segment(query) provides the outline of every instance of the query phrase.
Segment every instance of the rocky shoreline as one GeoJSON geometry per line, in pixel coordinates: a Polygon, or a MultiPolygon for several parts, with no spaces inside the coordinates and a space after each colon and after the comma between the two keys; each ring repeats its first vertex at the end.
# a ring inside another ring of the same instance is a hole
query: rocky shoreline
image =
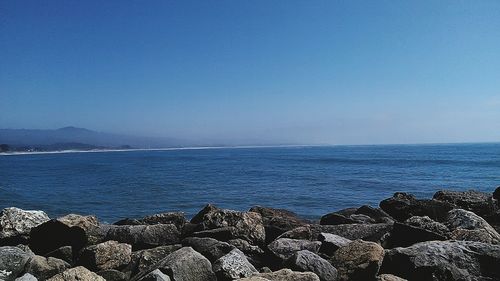
{"type": "Polygon", "coordinates": [[[179,212],[160,213],[137,219],[123,219],[111,225],[100,223],[96,217],[72,214],[51,220],[43,211],[27,211],[16,208],[5,208],[0,214],[0,280],[47,280],[54,281],[119,280],[146,281],[152,280],[193,281],[223,281],[228,280],[259,281],[428,280],[500,280],[500,187],[490,194],[476,191],[439,191],[430,199],[418,199],[407,193],[395,193],[393,197],[383,200],[377,208],[366,206],[341,210],[324,215],[319,222],[307,221],[286,210],[256,206],[245,212],[221,209],[209,204],[189,221],[179,212]]]}

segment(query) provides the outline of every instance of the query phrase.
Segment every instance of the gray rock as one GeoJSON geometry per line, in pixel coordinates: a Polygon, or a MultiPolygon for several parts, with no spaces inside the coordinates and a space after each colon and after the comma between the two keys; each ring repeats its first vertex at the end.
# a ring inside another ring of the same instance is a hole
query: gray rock
{"type": "Polygon", "coordinates": [[[142,250],[132,253],[132,260],[131,264],[134,268],[130,271],[134,272],[146,270],[155,264],[160,261],[173,252],[178,250],[183,247],[179,243],[174,245],[160,246],[155,248],[142,250]]]}
{"type": "Polygon", "coordinates": [[[265,255],[265,251],[258,246],[251,245],[248,241],[241,239],[232,239],[234,240],[229,240],[228,243],[229,244],[235,247],[244,253],[249,262],[256,267],[261,267],[264,265],[265,255]]]}
{"type": "Polygon", "coordinates": [[[495,212],[496,207],[491,194],[472,190],[466,191],[459,191],[443,190],[435,193],[433,199],[450,203],[454,205],[458,208],[467,210],[475,213],[480,216],[484,216],[495,212]]]}
{"type": "Polygon", "coordinates": [[[268,245],[268,249],[277,257],[283,261],[287,260],[297,252],[301,250],[308,250],[312,252],[317,253],[321,245],[321,242],[317,241],[299,240],[295,239],[281,238],[272,242],[268,245]]]}
{"type": "Polygon", "coordinates": [[[277,271],[269,273],[259,273],[254,276],[247,279],[238,279],[241,281],[261,281],[262,279],[266,280],[275,281],[320,281],[319,277],[315,274],[311,272],[299,272],[293,271],[289,269],[282,269],[277,271]]]}
{"type": "Polygon", "coordinates": [[[24,251],[17,247],[9,246],[0,247],[0,280],[10,281],[15,279],[19,274],[23,272],[26,264],[32,256],[31,254],[24,251]]]}
{"type": "Polygon", "coordinates": [[[124,281],[129,279],[128,273],[127,275],[126,273],[116,270],[112,269],[108,269],[106,270],[102,270],[96,273],[107,281],[124,281]]]}
{"type": "Polygon", "coordinates": [[[379,208],[375,208],[367,205],[363,205],[354,212],[354,214],[361,214],[365,215],[369,217],[375,221],[375,223],[392,223],[394,220],[391,216],[381,209],[379,208]]]}
{"type": "Polygon", "coordinates": [[[384,236],[392,230],[393,224],[383,224],[356,224],[334,225],[311,225],[311,229],[314,237],[318,237],[320,233],[328,233],[338,235],[351,240],[361,239],[367,241],[380,242],[384,236]]]}
{"type": "Polygon", "coordinates": [[[46,255],[44,256],[57,258],[65,261],[70,264],[73,262],[73,256],[72,247],[70,246],[64,246],[46,254],[46,255]]]}
{"type": "Polygon", "coordinates": [[[25,270],[26,273],[29,273],[35,276],[40,280],[45,280],[57,274],[62,272],[71,266],[69,264],[62,260],[52,257],[32,256],[28,262],[26,263],[25,270]]]}
{"type": "Polygon", "coordinates": [[[142,224],[173,224],[179,229],[180,229],[187,223],[187,219],[185,217],[184,213],[180,212],[167,212],[163,213],[155,214],[153,215],[147,216],[140,220],[142,224]]]}
{"type": "Polygon", "coordinates": [[[29,234],[31,229],[51,219],[42,211],[27,211],[13,207],[3,209],[0,213],[0,241],[2,241],[2,244],[6,244],[6,241],[10,239],[13,240],[20,240],[14,242],[20,242],[25,239],[26,239],[29,234]]]}
{"type": "Polygon", "coordinates": [[[29,273],[25,273],[24,275],[15,279],[15,281],[38,281],[38,279],[34,276],[29,273]]]}
{"type": "Polygon", "coordinates": [[[222,242],[212,238],[189,237],[182,241],[183,246],[187,246],[191,247],[196,251],[200,253],[207,258],[212,262],[218,259],[232,251],[235,247],[225,242],[222,242]]]}
{"type": "Polygon", "coordinates": [[[326,260],[322,258],[318,255],[314,253],[307,250],[302,250],[297,252],[290,258],[285,262],[285,266],[290,269],[300,271],[307,272],[307,271],[315,273],[319,277],[321,281],[335,281],[337,278],[337,271],[335,267],[326,260]]]}
{"type": "Polygon", "coordinates": [[[91,270],[97,271],[111,269],[117,269],[123,267],[128,264],[131,260],[131,255],[132,249],[131,245],[123,243],[119,243],[115,241],[108,241],[95,245],[89,246],[83,249],[79,257],[78,262],[80,264],[91,270]]]}
{"type": "Polygon", "coordinates": [[[319,241],[323,242],[322,243],[319,252],[328,256],[332,256],[337,249],[346,245],[353,241],[352,240],[342,237],[341,236],[329,233],[321,233],[318,237],[319,241]]]}
{"type": "Polygon", "coordinates": [[[373,242],[368,242],[360,240],[356,240],[340,248],[335,252],[330,261],[338,271],[338,281],[349,280],[357,281],[355,280],[371,280],[375,279],[384,258],[384,249],[379,245],[373,242]]]}
{"type": "Polygon", "coordinates": [[[471,240],[481,242],[496,244],[500,244],[500,234],[496,232],[496,230],[484,220],[484,219],[472,212],[461,209],[454,209],[449,212],[445,223],[452,232],[451,237],[456,240],[471,240]]]}
{"type": "Polygon", "coordinates": [[[169,276],[161,272],[160,270],[156,269],[141,279],[140,281],[169,281],[171,280],[169,276]]]}
{"type": "Polygon", "coordinates": [[[381,270],[382,273],[390,273],[407,279],[411,281],[426,280],[498,280],[500,277],[500,245],[493,245],[479,242],[467,241],[430,241],[416,244],[406,248],[398,248],[387,250],[381,270]]]}
{"type": "Polygon", "coordinates": [[[106,240],[112,240],[124,243],[130,244],[134,250],[150,248],[165,245],[171,245],[180,243],[180,233],[176,226],[172,224],[156,224],[154,225],[130,225],[114,226],[109,229],[106,236],[106,240]]]}
{"type": "Polygon", "coordinates": [[[285,232],[301,226],[305,225],[309,222],[300,218],[294,213],[290,211],[282,209],[268,208],[270,207],[255,206],[248,211],[259,213],[262,217],[265,228],[266,236],[266,242],[267,244],[272,241],[285,232]]]}
{"type": "Polygon", "coordinates": [[[407,280],[391,274],[382,274],[378,276],[377,277],[376,281],[407,281],[407,280]]]}
{"type": "Polygon", "coordinates": [[[213,269],[219,281],[224,280],[231,280],[239,278],[248,277],[255,273],[258,273],[254,266],[249,262],[243,252],[238,249],[233,249],[232,251],[218,259],[213,265],[213,269]]]}
{"type": "Polygon", "coordinates": [[[380,202],[380,207],[393,218],[399,221],[404,221],[413,216],[427,216],[436,221],[443,221],[446,217],[447,212],[454,208],[454,204],[445,201],[417,199],[413,195],[401,192],[397,192],[391,197],[380,202]]]}
{"type": "Polygon", "coordinates": [[[297,239],[308,240],[313,240],[312,233],[310,226],[306,225],[308,226],[303,226],[295,228],[286,232],[285,232],[276,238],[276,239],[283,238],[297,239]]]}
{"type": "Polygon", "coordinates": [[[433,220],[427,216],[413,216],[407,220],[406,219],[405,224],[420,228],[443,236],[446,237],[448,236],[450,231],[447,226],[442,223],[437,222],[433,220]]]}
{"type": "Polygon", "coordinates": [[[48,281],[106,281],[104,278],[90,271],[84,267],[82,266],[72,268],[68,269],[65,271],[56,275],[49,279],[46,280],[48,281]]]}

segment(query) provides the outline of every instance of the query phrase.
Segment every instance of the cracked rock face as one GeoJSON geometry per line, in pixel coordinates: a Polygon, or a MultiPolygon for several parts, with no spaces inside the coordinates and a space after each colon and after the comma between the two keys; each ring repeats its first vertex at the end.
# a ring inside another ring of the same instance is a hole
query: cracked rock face
{"type": "Polygon", "coordinates": [[[254,266],[249,262],[243,252],[238,249],[233,249],[232,251],[217,260],[213,265],[213,269],[217,276],[219,280],[231,280],[239,278],[248,277],[255,273],[258,273],[254,266]]]}
{"type": "Polygon", "coordinates": [[[34,254],[28,253],[17,247],[6,246],[4,247],[0,247],[0,280],[10,281],[15,279],[20,274],[24,271],[25,266],[30,259],[34,254]]]}
{"type": "Polygon", "coordinates": [[[369,242],[361,240],[356,240],[344,246],[339,248],[330,260],[330,261],[338,271],[338,280],[373,280],[377,274],[384,258],[384,249],[379,245],[373,242],[369,242]]]}
{"type": "Polygon", "coordinates": [[[0,239],[2,239],[22,235],[28,235],[31,229],[49,220],[50,219],[46,213],[42,211],[27,211],[14,207],[3,209],[0,214],[0,239]]]}
{"type": "Polygon", "coordinates": [[[131,255],[132,249],[131,245],[123,243],[119,243],[115,241],[108,241],[101,244],[90,246],[83,249],[79,259],[79,263],[85,266],[90,269],[98,271],[99,270],[116,269],[126,265],[131,261],[131,255]]]}
{"type": "Polygon", "coordinates": [[[496,230],[482,218],[474,213],[473,212],[460,209],[454,209],[449,212],[445,223],[451,231],[451,238],[458,240],[466,240],[482,242],[494,244],[500,244],[500,234],[496,232],[496,230]]]}

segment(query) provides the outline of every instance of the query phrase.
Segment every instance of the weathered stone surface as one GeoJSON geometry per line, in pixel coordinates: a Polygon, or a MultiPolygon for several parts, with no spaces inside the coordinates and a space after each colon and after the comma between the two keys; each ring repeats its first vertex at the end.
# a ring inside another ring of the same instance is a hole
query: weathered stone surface
{"type": "Polygon", "coordinates": [[[309,222],[300,218],[294,213],[290,211],[282,209],[276,209],[267,207],[255,206],[248,211],[255,212],[259,213],[262,217],[265,228],[266,236],[266,244],[276,239],[277,237],[285,232],[304,225],[309,222]]]}
{"type": "Polygon", "coordinates": [[[469,241],[430,241],[416,244],[406,248],[398,248],[387,250],[381,270],[381,272],[394,274],[412,281],[425,280],[498,280],[500,276],[500,245],[493,245],[484,243],[469,241]]]}
{"type": "Polygon", "coordinates": [[[376,281],[406,281],[406,279],[401,278],[397,276],[390,274],[382,274],[378,276],[377,277],[376,281]]]}
{"type": "Polygon", "coordinates": [[[213,271],[215,272],[218,281],[225,280],[231,280],[239,278],[248,277],[255,273],[258,273],[254,266],[249,262],[243,252],[238,249],[233,249],[232,251],[215,261],[213,265],[213,271]]]}
{"type": "Polygon", "coordinates": [[[438,221],[443,221],[446,217],[447,212],[454,208],[456,206],[446,201],[416,199],[413,195],[401,192],[397,192],[391,197],[380,202],[380,207],[391,216],[398,221],[404,221],[413,216],[428,216],[432,219],[438,221]]]}
{"type": "Polygon", "coordinates": [[[264,250],[258,246],[252,245],[247,241],[242,239],[234,239],[226,242],[235,247],[244,253],[249,262],[253,265],[258,268],[262,267],[264,265],[264,261],[266,258],[266,254],[264,250]]]}
{"type": "Polygon", "coordinates": [[[164,213],[155,214],[144,217],[141,221],[144,224],[173,224],[179,229],[181,229],[187,221],[183,212],[166,212],[164,213]]]}
{"type": "Polygon", "coordinates": [[[124,281],[129,279],[129,278],[128,274],[122,272],[117,270],[112,269],[108,269],[106,270],[102,270],[96,273],[107,281],[124,281]]]}
{"type": "Polygon", "coordinates": [[[235,280],[242,281],[271,281],[271,280],[261,277],[256,276],[253,276],[251,277],[244,278],[238,279],[235,280]]]}
{"type": "Polygon", "coordinates": [[[305,225],[307,226],[301,226],[285,232],[276,238],[276,239],[283,238],[297,239],[308,240],[313,240],[312,234],[313,236],[313,234],[309,225],[305,225]]]}
{"type": "Polygon", "coordinates": [[[46,280],[48,281],[106,281],[104,278],[90,271],[84,267],[82,266],[78,266],[67,270],[63,272],[56,275],[49,279],[46,280]]]}
{"type": "Polygon", "coordinates": [[[277,257],[284,261],[286,260],[295,254],[295,252],[302,250],[308,250],[312,252],[317,253],[321,245],[321,242],[317,241],[299,240],[295,239],[281,238],[272,242],[268,245],[268,249],[277,257]]]}
{"type": "Polygon", "coordinates": [[[220,209],[212,205],[207,205],[204,209],[199,212],[190,222],[197,225],[198,235],[193,234],[194,236],[203,237],[211,237],[223,241],[240,238],[246,240],[255,245],[260,245],[264,243],[265,239],[265,231],[261,214],[254,212],[242,212],[224,209],[220,209]]]}
{"type": "Polygon", "coordinates": [[[73,262],[73,258],[72,247],[70,246],[64,246],[46,254],[45,256],[48,257],[52,257],[60,259],[65,261],[70,264],[73,262]]]}
{"type": "Polygon", "coordinates": [[[433,199],[450,203],[454,205],[458,208],[474,212],[475,213],[480,216],[488,215],[489,214],[495,212],[496,207],[491,194],[472,190],[466,191],[459,191],[444,190],[434,193],[433,199]]]}
{"type": "Polygon", "coordinates": [[[387,244],[386,242],[386,247],[404,247],[412,245],[416,243],[427,241],[440,240],[446,240],[448,236],[443,236],[443,235],[414,226],[402,223],[395,222],[389,238],[387,244]]]}
{"type": "Polygon", "coordinates": [[[157,224],[153,225],[130,225],[114,226],[109,229],[106,236],[106,240],[112,240],[132,245],[133,249],[136,250],[149,248],[153,248],[159,246],[176,244],[180,243],[180,233],[176,226],[172,224],[157,224]]]}
{"type": "Polygon", "coordinates": [[[156,269],[141,279],[140,281],[169,281],[171,280],[169,276],[161,272],[160,270],[156,269]]]}
{"type": "Polygon", "coordinates": [[[354,214],[361,214],[365,215],[369,217],[375,221],[375,223],[392,223],[394,220],[390,215],[381,209],[379,208],[375,208],[368,205],[363,205],[354,212],[354,214]]]}
{"type": "Polygon", "coordinates": [[[1,244],[6,245],[6,244],[13,245],[26,241],[31,229],[51,219],[42,211],[27,211],[13,207],[3,209],[0,213],[0,240],[1,244]]]}
{"type": "Polygon", "coordinates": [[[356,240],[340,248],[335,252],[330,261],[335,266],[338,271],[338,281],[347,280],[354,280],[352,281],[361,280],[371,280],[375,279],[383,260],[384,256],[384,249],[379,245],[373,242],[369,242],[360,240],[356,240]]]}
{"type": "Polygon", "coordinates": [[[297,252],[285,262],[285,266],[290,269],[305,272],[309,271],[315,273],[319,277],[321,281],[332,281],[336,280],[337,276],[337,271],[335,267],[326,260],[322,258],[318,255],[314,253],[307,250],[302,250],[297,252]]]}
{"type": "Polygon", "coordinates": [[[132,249],[131,245],[123,243],[119,243],[115,241],[108,241],[95,245],[89,246],[83,249],[80,255],[78,262],[80,264],[91,270],[96,271],[110,269],[117,269],[122,267],[128,264],[131,260],[131,255],[132,249]]]}
{"type": "Polygon", "coordinates": [[[327,233],[321,233],[318,238],[322,243],[319,252],[328,256],[332,256],[337,249],[346,245],[353,241],[338,235],[327,233]]]}
{"type": "Polygon", "coordinates": [[[338,235],[351,240],[361,239],[367,241],[380,242],[382,238],[392,229],[392,224],[383,224],[356,224],[334,225],[311,225],[311,229],[313,234],[313,238],[316,237],[321,233],[328,233],[338,235]]]}
{"type": "Polygon", "coordinates": [[[218,259],[232,251],[235,247],[225,242],[222,242],[212,238],[189,237],[182,241],[183,246],[190,246],[196,251],[200,253],[212,262],[218,259]]]}
{"type": "Polygon", "coordinates": [[[24,270],[26,264],[32,256],[32,254],[26,252],[17,247],[9,246],[0,247],[0,280],[8,281],[13,280],[21,274],[24,270]]]}
{"type": "Polygon", "coordinates": [[[496,232],[496,230],[484,220],[484,219],[472,212],[461,209],[454,209],[449,212],[445,223],[452,232],[451,235],[452,238],[458,240],[469,240],[488,243],[496,244],[500,244],[500,234],[496,232]]]}
{"type": "Polygon", "coordinates": [[[25,270],[26,273],[29,273],[35,276],[40,280],[45,280],[57,274],[62,272],[71,266],[69,264],[62,260],[52,257],[32,256],[28,262],[26,263],[25,270]]]}
{"type": "Polygon", "coordinates": [[[38,279],[36,277],[29,273],[25,273],[24,275],[15,279],[15,281],[38,281],[38,279]]]}
{"type": "Polygon", "coordinates": [[[281,269],[281,270],[269,273],[260,273],[255,276],[248,279],[238,279],[241,281],[245,280],[246,281],[259,281],[262,279],[250,279],[255,277],[261,278],[272,281],[320,281],[319,277],[315,274],[311,272],[296,272],[289,269],[281,269]]]}
{"type": "Polygon", "coordinates": [[[146,270],[173,252],[179,250],[183,246],[179,244],[175,244],[173,245],[160,246],[154,248],[137,251],[132,253],[132,260],[131,265],[133,268],[131,271],[135,273],[137,271],[142,271],[146,270]]]}
{"type": "Polygon", "coordinates": [[[447,237],[450,231],[447,226],[442,223],[433,220],[427,216],[413,216],[411,217],[405,221],[405,224],[424,229],[431,232],[436,233],[445,237],[447,237]]]}

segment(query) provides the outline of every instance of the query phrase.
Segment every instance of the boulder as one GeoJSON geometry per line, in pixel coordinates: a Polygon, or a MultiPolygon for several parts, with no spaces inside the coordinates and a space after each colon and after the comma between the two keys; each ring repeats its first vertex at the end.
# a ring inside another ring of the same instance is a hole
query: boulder
{"type": "Polygon", "coordinates": [[[391,274],[382,274],[378,276],[377,277],[376,281],[407,281],[407,280],[391,274]]]}
{"type": "Polygon", "coordinates": [[[404,221],[413,216],[427,216],[436,221],[443,221],[446,217],[447,212],[454,208],[454,204],[445,201],[433,200],[416,199],[413,195],[405,193],[397,192],[391,197],[380,202],[381,209],[390,215],[390,216],[399,221],[404,221]]]}
{"type": "Polygon", "coordinates": [[[113,225],[119,225],[117,226],[126,225],[140,225],[144,224],[143,222],[137,219],[127,218],[123,219],[122,219],[113,223],[113,225]]]}
{"type": "Polygon", "coordinates": [[[112,269],[108,269],[106,270],[102,270],[96,273],[107,281],[124,281],[129,279],[128,273],[127,275],[126,273],[116,270],[112,269]]]}
{"type": "Polygon", "coordinates": [[[25,273],[24,275],[15,279],[15,281],[38,281],[38,279],[36,277],[29,273],[25,273]]]}
{"type": "Polygon", "coordinates": [[[266,236],[266,244],[276,239],[277,237],[285,232],[301,226],[306,225],[308,221],[301,219],[294,213],[290,211],[282,209],[276,209],[267,207],[255,206],[248,211],[259,213],[262,217],[265,228],[266,236]]]}
{"type": "Polygon", "coordinates": [[[332,225],[349,224],[353,224],[358,222],[356,221],[343,215],[334,212],[325,215],[321,217],[320,222],[321,225],[332,225]]]}
{"type": "Polygon", "coordinates": [[[14,245],[27,242],[28,240],[31,229],[51,219],[42,211],[27,211],[13,207],[3,209],[0,213],[0,245],[14,245]]]}
{"type": "Polygon", "coordinates": [[[318,237],[320,233],[328,233],[338,235],[351,240],[361,239],[367,241],[380,242],[385,235],[390,232],[392,228],[392,224],[379,223],[381,224],[355,224],[333,225],[311,225],[311,229],[313,238],[318,237]]]}
{"type": "Polygon", "coordinates": [[[388,273],[403,277],[411,281],[426,280],[498,280],[500,277],[500,245],[493,245],[479,242],[467,241],[429,241],[416,244],[406,248],[398,248],[387,250],[381,270],[382,273],[388,273]],[[473,277],[478,279],[470,279],[473,277]]]}
{"type": "Polygon", "coordinates": [[[170,254],[175,251],[179,250],[183,246],[179,244],[175,244],[173,245],[160,246],[154,248],[137,251],[132,253],[132,261],[130,265],[133,267],[130,271],[134,273],[138,271],[142,271],[146,270],[170,254]]]}
{"type": "Polygon", "coordinates": [[[96,239],[94,234],[98,232],[99,226],[97,219],[93,216],[83,216],[71,214],[60,218],[51,220],[50,220],[31,229],[30,236],[30,247],[36,254],[45,255],[63,246],[71,246],[74,254],[78,251],[89,243],[93,243],[96,239]]]}
{"type": "Polygon", "coordinates": [[[182,245],[192,247],[196,251],[200,253],[212,262],[218,259],[232,251],[235,247],[225,242],[222,242],[212,238],[188,237],[190,238],[186,238],[182,241],[182,245]]]}
{"type": "Polygon", "coordinates": [[[215,261],[212,268],[216,275],[218,281],[225,280],[231,280],[239,278],[248,277],[255,273],[258,273],[254,266],[249,262],[243,252],[238,249],[233,249],[232,251],[215,261]]]}
{"type": "Polygon", "coordinates": [[[448,236],[450,231],[447,226],[442,223],[437,222],[433,220],[427,216],[413,216],[411,217],[405,221],[405,224],[420,228],[440,235],[446,237],[448,236]]]}
{"type": "Polygon", "coordinates": [[[40,256],[32,256],[28,262],[26,263],[25,270],[26,273],[29,273],[35,276],[40,280],[45,280],[57,274],[62,272],[70,267],[70,264],[60,259],[49,257],[48,258],[40,256]]]}
{"type": "Polygon", "coordinates": [[[165,274],[160,271],[161,270],[156,269],[141,279],[140,281],[169,281],[171,280],[168,275],[165,274]]]}
{"type": "Polygon", "coordinates": [[[150,224],[148,225],[157,224],[173,224],[179,229],[181,229],[187,221],[183,212],[164,212],[166,213],[161,213],[147,216],[140,220],[143,224],[150,224]]]}
{"type": "Polygon", "coordinates": [[[337,271],[335,267],[326,260],[322,258],[318,255],[314,253],[307,250],[302,250],[297,252],[285,262],[285,266],[293,270],[305,272],[313,272],[319,277],[321,281],[332,281],[336,280],[337,276],[337,271]]]}
{"type": "Polygon", "coordinates": [[[449,212],[445,223],[451,231],[451,237],[456,240],[468,240],[496,244],[500,244],[500,234],[481,217],[472,212],[461,209],[454,209],[449,212]]]}
{"type": "Polygon", "coordinates": [[[285,232],[276,238],[276,239],[283,238],[297,239],[308,240],[313,240],[312,233],[310,226],[306,225],[307,226],[301,226],[285,232]]]}
{"type": "Polygon", "coordinates": [[[493,196],[492,196],[496,201],[497,199],[497,206],[500,207],[500,186],[498,187],[497,187],[493,193],[493,196]]]}
{"type": "Polygon", "coordinates": [[[190,222],[197,225],[198,235],[194,234],[194,236],[203,237],[211,237],[223,241],[240,238],[246,240],[252,244],[257,245],[262,245],[265,241],[265,231],[261,214],[254,212],[242,212],[224,209],[220,209],[212,205],[207,205],[204,209],[199,212],[190,222]]]}
{"type": "Polygon", "coordinates": [[[114,226],[109,229],[106,236],[105,240],[112,240],[124,243],[130,244],[134,250],[153,248],[159,246],[176,244],[180,243],[180,233],[176,226],[172,224],[156,224],[154,225],[130,225],[114,226]]]}
{"type": "Polygon", "coordinates": [[[321,245],[321,242],[317,241],[299,240],[295,239],[281,238],[272,242],[268,245],[268,249],[277,257],[283,262],[291,257],[297,252],[301,250],[308,250],[312,252],[317,253],[321,245]]]}
{"type": "Polygon", "coordinates": [[[475,213],[480,216],[488,215],[495,212],[496,207],[491,194],[472,190],[466,191],[459,191],[443,190],[435,193],[433,199],[450,203],[454,205],[458,208],[474,212],[475,213]]]}
{"type": "Polygon", "coordinates": [[[53,251],[46,254],[45,256],[48,257],[52,257],[57,258],[63,260],[68,263],[71,264],[73,263],[73,256],[72,247],[70,246],[63,246],[53,251]]]}
{"type": "Polygon", "coordinates": [[[385,247],[393,248],[394,247],[404,247],[412,245],[416,243],[427,241],[440,240],[446,240],[448,237],[422,228],[406,224],[405,223],[395,222],[389,236],[387,243],[385,243],[385,247]]]}
{"type": "Polygon", "coordinates": [[[248,279],[238,279],[241,281],[245,280],[246,281],[260,281],[263,279],[253,279],[256,278],[263,278],[264,280],[277,281],[320,281],[319,277],[315,274],[311,272],[299,272],[293,271],[289,269],[282,269],[277,271],[268,273],[260,273],[255,275],[255,276],[248,279]]]}
{"type": "Polygon", "coordinates": [[[338,270],[338,281],[347,280],[374,280],[382,263],[384,256],[384,249],[379,245],[373,242],[369,242],[360,240],[356,240],[342,247],[341,247],[335,252],[330,261],[338,270]]]}
{"type": "Polygon", "coordinates": [[[0,280],[8,281],[13,280],[21,274],[24,270],[26,264],[32,256],[32,254],[26,252],[17,247],[9,246],[0,247],[0,280]]]}
{"type": "Polygon", "coordinates": [[[328,256],[332,256],[337,249],[346,245],[352,242],[352,240],[347,239],[338,235],[327,233],[321,233],[318,238],[322,243],[321,244],[321,248],[320,246],[319,252],[328,256]]]}
{"type": "Polygon", "coordinates": [[[375,208],[368,205],[363,205],[354,212],[354,215],[359,215],[359,214],[368,216],[369,217],[375,221],[375,223],[392,223],[394,220],[391,216],[381,209],[379,208],[375,208]]]}
{"type": "Polygon", "coordinates": [[[46,280],[48,281],[106,281],[104,278],[90,271],[84,267],[82,266],[72,268],[68,269],[63,272],[56,275],[49,279],[46,280]]]}
{"type": "Polygon", "coordinates": [[[80,264],[91,270],[96,271],[111,269],[118,269],[128,264],[131,260],[131,255],[132,249],[131,245],[123,243],[119,243],[115,241],[108,241],[95,245],[89,246],[83,249],[79,257],[78,262],[80,264]]]}

